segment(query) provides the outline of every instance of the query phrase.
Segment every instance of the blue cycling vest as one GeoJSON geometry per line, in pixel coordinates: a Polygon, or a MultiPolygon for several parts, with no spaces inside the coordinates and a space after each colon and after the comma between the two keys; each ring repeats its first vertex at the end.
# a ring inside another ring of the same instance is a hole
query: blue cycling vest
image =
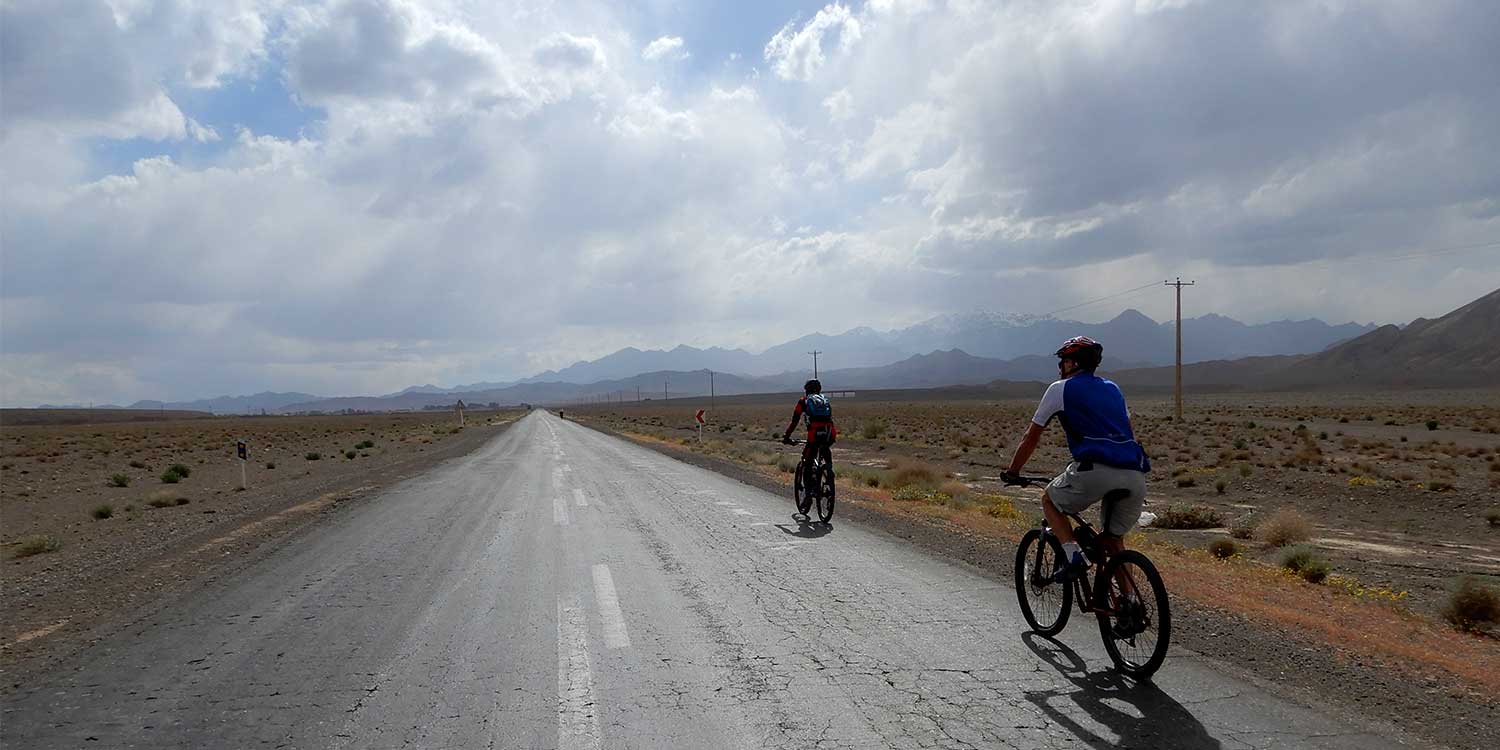
{"type": "Polygon", "coordinates": [[[1064,381],[1063,407],[1057,416],[1065,431],[1070,451],[1076,460],[1093,462],[1117,468],[1150,472],[1150,462],[1142,446],[1136,441],[1122,392],[1114,382],[1087,372],[1081,372],[1064,381]]]}

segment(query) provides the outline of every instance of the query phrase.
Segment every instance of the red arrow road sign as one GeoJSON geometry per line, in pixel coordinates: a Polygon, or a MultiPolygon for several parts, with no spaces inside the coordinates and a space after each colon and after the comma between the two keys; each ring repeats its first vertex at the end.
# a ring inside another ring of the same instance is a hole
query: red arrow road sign
{"type": "Polygon", "coordinates": [[[705,424],[705,416],[706,410],[700,409],[695,413],[695,418],[699,425],[705,424]]]}

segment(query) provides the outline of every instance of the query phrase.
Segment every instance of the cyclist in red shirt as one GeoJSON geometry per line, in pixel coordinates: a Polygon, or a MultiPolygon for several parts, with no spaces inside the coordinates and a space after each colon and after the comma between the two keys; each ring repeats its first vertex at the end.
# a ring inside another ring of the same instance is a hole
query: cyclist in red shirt
{"type": "Polygon", "coordinates": [[[831,464],[831,454],[830,447],[837,437],[837,429],[833,421],[831,403],[827,397],[821,393],[821,384],[819,380],[813,379],[806,382],[804,386],[805,395],[796,404],[792,418],[783,435],[783,442],[790,443],[790,435],[804,415],[807,417],[807,438],[803,452],[803,460],[810,467],[814,448],[821,448],[825,462],[831,464]]]}

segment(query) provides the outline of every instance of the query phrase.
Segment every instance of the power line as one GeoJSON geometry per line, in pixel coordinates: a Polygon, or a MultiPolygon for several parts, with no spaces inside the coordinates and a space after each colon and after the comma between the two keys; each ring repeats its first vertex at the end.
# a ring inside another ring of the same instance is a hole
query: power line
{"type": "Polygon", "coordinates": [[[1051,312],[1046,313],[1041,317],[1048,317],[1074,309],[1091,305],[1137,292],[1156,287],[1159,283],[1153,281],[1138,287],[1091,300],[1055,310],[1051,312]]]}
{"type": "MultiPolygon", "coordinates": [[[[1401,261],[1428,258],[1500,247],[1500,240],[1438,248],[1399,255],[1351,257],[1313,260],[1259,267],[1258,270],[1292,267],[1323,267],[1347,263],[1368,263],[1376,261],[1401,261]]],[[[1046,317],[1141,292],[1157,286],[1158,282],[1150,282],[1137,287],[1072,305],[1043,314],[1046,317]]],[[[1208,272],[1205,276],[1214,276],[1216,272],[1208,272]]]]}

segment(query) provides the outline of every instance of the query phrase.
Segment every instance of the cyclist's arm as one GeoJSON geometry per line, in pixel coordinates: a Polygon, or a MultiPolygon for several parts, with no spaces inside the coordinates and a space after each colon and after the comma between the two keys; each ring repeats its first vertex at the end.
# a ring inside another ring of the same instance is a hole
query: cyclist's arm
{"type": "Polygon", "coordinates": [[[1007,473],[1019,474],[1029,460],[1041,438],[1042,433],[1053,417],[1062,411],[1064,404],[1063,398],[1066,381],[1058,380],[1049,385],[1042,398],[1027,430],[1019,443],[1007,473]]]}
{"type": "Polygon", "coordinates": [[[803,411],[805,400],[800,398],[795,407],[791,421],[785,431],[784,435],[784,439],[789,437],[800,421],[803,411]]]}
{"type": "Polygon", "coordinates": [[[1013,474],[1020,474],[1029,460],[1037,446],[1046,427],[1033,422],[1029,426],[1018,445],[1007,472],[1013,474]]]}

